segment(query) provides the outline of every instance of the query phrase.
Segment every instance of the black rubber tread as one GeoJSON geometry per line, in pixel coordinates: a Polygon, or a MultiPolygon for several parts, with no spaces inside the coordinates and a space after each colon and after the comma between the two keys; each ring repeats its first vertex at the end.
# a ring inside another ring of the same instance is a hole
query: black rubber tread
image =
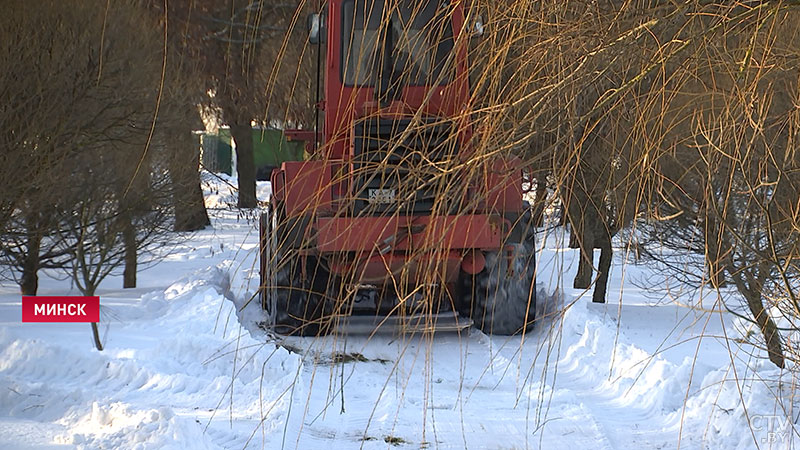
{"type": "MultiPolygon", "coordinates": [[[[331,316],[334,302],[329,298],[330,293],[336,291],[336,280],[318,258],[312,255],[301,256],[299,250],[280,246],[282,236],[269,236],[264,243],[272,247],[265,254],[270,258],[266,263],[266,274],[262,274],[263,291],[265,296],[263,303],[269,314],[276,333],[284,335],[297,335],[304,336],[326,334],[331,316]],[[273,276],[268,272],[275,271],[273,276]]],[[[270,234],[277,228],[273,226],[269,227],[270,234]]],[[[279,211],[281,206],[276,204],[275,209],[279,211]]],[[[272,207],[267,211],[273,211],[272,207]]]]}
{"type": "MultiPolygon", "coordinates": [[[[535,317],[536,294],[535,277],[535,244],[534,227],[524,227],[525,231],[521,243],[509,244],[514,249],[509,257],[507,253],[493,252],[485,252],[486,265],[482,271],[474,275],[462,272],[459,277],[459,314],[472,318],[476,327],[487,334],[508,335],[530,330],[535,317]]],[[[524,213],[521,220],[529,220],[530,214],[524,213]]]]}
{"type": "Polygon", "coordinates": [[[275,276],[276,289],[272,292],[276,295],[275,308],[275,331],[280,334],[287,335],[299,335],[304,336],[325,334],[328,329],[328,323],[332,315],[332,303],[326,295],[330,277],[327,271],[315,256],[308,256],[304,259],[294,249],[283,255],[284,261],[275,276]],[[302,270],[302,265],[305,260],[305,270],[302,270]]]}

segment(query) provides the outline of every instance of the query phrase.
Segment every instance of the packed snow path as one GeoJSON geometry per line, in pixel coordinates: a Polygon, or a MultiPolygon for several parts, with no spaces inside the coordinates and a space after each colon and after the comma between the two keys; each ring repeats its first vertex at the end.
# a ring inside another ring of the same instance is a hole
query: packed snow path
{"type": "MultiPolygon", "coordinates": [[[[304,355],[300,403],[309,407],[295,413],[286,434],[296,438],[283,444],[291,448],[322,448],[328,441],[335,448],[362,448],[360,441],[399,438],[410,445],[437,448],[661,448],[676,444],[680,418],[663,410],[664,393],[641,390],[632,395],[624,392],[638,374],[660,384],[668,397],[681,396],[686,384],[680,369],[660,360],[652,369],[616,371],[609,383],[608,363],[600,362],[605,355],[610,361],[615,331],[602,324],[596,312],[576,304],[571,314],[581,314],[585,320],[567,317],[565,323],[575,322],[585,327],[566,327],[561,330],[581,336],[559,356],[557,338],[548,332],[555,322],[539,324],[534,332],[523,338],[488,337],[476,331],[407,338],[380,336],[315,339],[288,338],[283,345],[304,355]],[[351,360],[335,364],[331,360],[351,360]]],[[[558,304],[552,296],[549,304],[558,304]]]]}
{"type": "MultiPolygon", "coordinates": [[[[105,352],[94,351],[87,324],[20,324],[20,299],[13,283],[0,284],[0,449],[122,448],[229,449],[467,448],[471,449],[650,448],[790,448],[798,437],[769,434],[783,429],[766,427],[766,418],[793,413],[788,398],[794,379],[754,360],[723,335],[733,334],[732,318],[708,308],[704,311],[648,299],[657,289],[642,291],[621,279],[643,279],[649,269],[622,263],[624,254],[618,252],[607,305],[591,304],[589,295],[563,287],[574,271],[572,250],[563,250],[562,235],[542,239],[539,262],[540,310],[552,313],[524,338],[489,337],[475,330],[431,336],[331,336],[323,338],[274,338],[257,326],[263,318],[254,302],[245,306],[257,284],[255,221],[223,206],[235,202],[222,183],[209,183],[206,194],[214,216],[214,228],[189,236],[170,249],[164,262],[141,273],[137,290],[122,290],[120,278],[111,278],[100,288],[105,352]]],[[[76,294],[67,281],[43,277],[40,294],[76,294]]]]}

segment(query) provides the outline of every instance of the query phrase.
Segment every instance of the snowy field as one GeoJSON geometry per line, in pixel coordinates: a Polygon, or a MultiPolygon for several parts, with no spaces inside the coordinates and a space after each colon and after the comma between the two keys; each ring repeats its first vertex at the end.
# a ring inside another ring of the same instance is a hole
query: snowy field
{"type": "MultiPolygon", "coordinates": [[[[227,184],[207,176],[205,190],[213,228],[181,237],[173,247],[158,249],[166,258],[139,273],[139,288],[123,291],[121,277],[108,278],[101,286],[101,331],[107,350],[95,351],[88,324],[21,324],[21,299],[15,284],[0,285],[0,449],[381,449],[385,448],[478,449],[705,449],[794,448],[800,441],[793,429],[795,379],[753,355],[753,348],[739,344],[743,331],[735,318],[719,310],[716,293],[689,289],[635,261],[623,251],[616,251],[607,304],[592,304],[590,293],[571,289],[577,250],[567,249],[562,229],[541,233],[539,240],[540,310],[550,312],[525,338],[489,337],[475,330],[414,337],[375,336],[274,339],[255,325],[262,317],[256,302],[246,305],[258,285],[256,218],[239,215],[227,184]]],[[[68,280],[42,275],[39,295],[78,295],[68,280]]],[[[258,187],[261,200],[269,196],[268,184],[258,187]]]]}

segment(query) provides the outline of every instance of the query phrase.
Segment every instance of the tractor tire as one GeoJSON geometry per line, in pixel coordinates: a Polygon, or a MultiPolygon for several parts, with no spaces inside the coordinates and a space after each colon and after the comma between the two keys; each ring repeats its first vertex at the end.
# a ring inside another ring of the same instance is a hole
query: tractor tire
{"type": "Polygon", "coordinates": [[[528,226],[523,227],[525,231],[520,242],[506,245],[512,251],[500,252],[485,252],[485,268],[477,274],[460,273],[458,284],[459,294],[458,313],[472,319],[476,327],[486,334],[509,335],[531,330],[535,315],[536,297],[535,274],[535,240],[533,222],[526,222],[530,217],[530,212],[524,212],[521,218],[528,226]]]}
{"type": "Polygon", "coordinates": [[[336,278],[332,277],[322,261],[312,255],[301,255],[299,250],[282,244],[285,236],[279,236],[277,224],[281,217],[281,204],[271,205],[262,218],[261,226],[266,228],[262,233],[261,274],[262,304],[266,312],[273,331],[281,335],[314,336],[326,333],[332,315],[334,300],[329,298],[329,293],[334,292],[336,278]]]}

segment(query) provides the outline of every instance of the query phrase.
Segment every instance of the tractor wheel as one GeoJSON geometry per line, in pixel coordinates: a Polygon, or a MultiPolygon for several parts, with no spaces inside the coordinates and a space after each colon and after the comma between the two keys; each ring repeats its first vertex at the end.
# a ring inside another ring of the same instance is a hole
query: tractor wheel
{"type": "Polygon", "coordinates": [[[301,255],[299,250],[285,245],[285,237],[280,235],[278,224],[282,216],[280,204],[275,205],[271,204],[261,220],[262,232],[261,272],[262,303],[274,331],[282,335],[297,335],[304,336],[324,334],[327,330],[334,304],[333,300],[328,298],[328,293],[336,291],[330,286],[335,280],[321,261],[313,255],[301,255]]]}
{"type": "MultiPolygon", "coordinates": [[[[485,266],[482,271],[474,275],[462,272],[459,277],[459,314],[470,317],[481,331],[488,334],[511,335],[524,330],[528,332],[535,317],[536,291],[535,282],[535,242],[533,222],[524,222],[532,225],[523,227],[526,231],[523,236],[520,243],[507,244],[507,251],[487,252],[485,256],[485,266]]],[[[527,212],[522,215],[522,220],[526,220],[531,215],[527,212]]]]}

